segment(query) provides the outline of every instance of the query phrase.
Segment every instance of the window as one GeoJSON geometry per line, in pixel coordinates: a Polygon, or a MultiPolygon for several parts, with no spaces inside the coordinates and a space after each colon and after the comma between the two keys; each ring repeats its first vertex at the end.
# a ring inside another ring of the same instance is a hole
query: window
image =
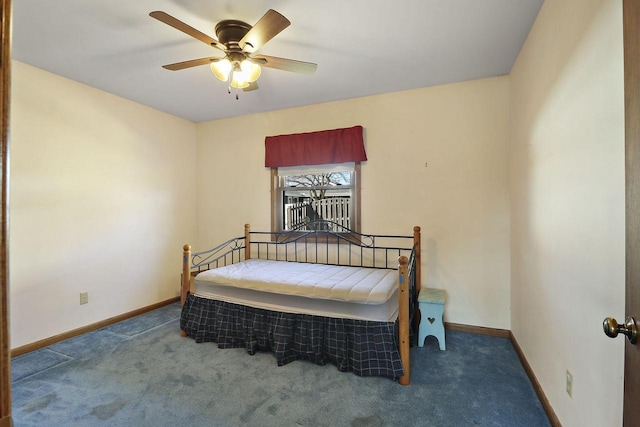
{"type": "Polygon", "coordinates": [[[331,229],[335,231],[346,229],[359,231],[360,215],[359,205],[360,199],[360,162],[342,164],[271,168],[272,182],[271,194],[272,202],[272,231],[297,230],[316,230],[331,229]]]}
{"type": "Polygon", "coordinates": [[[265,167],[271,168],[271,200],[272,231],[297,230],[331,230],[339,232],[345,230],[360,231],[360,161],[366,161],[362,125],[353,127],[286,135],[269,136],[265,137],[265,167]]]}

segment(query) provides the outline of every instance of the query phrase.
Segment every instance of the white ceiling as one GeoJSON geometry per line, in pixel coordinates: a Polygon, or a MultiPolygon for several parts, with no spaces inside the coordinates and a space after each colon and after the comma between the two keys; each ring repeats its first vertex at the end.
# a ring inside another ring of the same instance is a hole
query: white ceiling
{"type": "Polygon", "coordinates": [[[17,60],[191,121],[198,122],[345,99],[508,74],[537,15],[543,0],[209,0],[15,0],[13,4],[13,58],[17,60]],[[210,56],[220,56],[219,51],[147,15],[154,10],[161,10],[213,37],[215,24],[222,19],[238,19],[253,25],[271,7],[291,20],[291,25],[262,47],[258,53],[317,63],[317,72],[311,76],[264,68],[257,91],[239,93],[239,100],[227,93],[227,85],[217,80],[206,65],[178,71],[164,70],[161,65],[210,56]]]}

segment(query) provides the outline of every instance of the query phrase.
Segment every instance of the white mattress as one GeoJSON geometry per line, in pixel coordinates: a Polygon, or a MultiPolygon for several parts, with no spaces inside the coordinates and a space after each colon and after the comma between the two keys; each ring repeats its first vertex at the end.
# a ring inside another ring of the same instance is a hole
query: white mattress
{"type": "Polygon", "coordinates": [[[380,269],[313,264],[257,259],[251,259],[239,263],[199,273],[194,279],[194,293],[198,296],[277,311],[310,314],[331,317],[378,321],[395,321],[397,314],[397,271],[390,269],[380,269]]]}

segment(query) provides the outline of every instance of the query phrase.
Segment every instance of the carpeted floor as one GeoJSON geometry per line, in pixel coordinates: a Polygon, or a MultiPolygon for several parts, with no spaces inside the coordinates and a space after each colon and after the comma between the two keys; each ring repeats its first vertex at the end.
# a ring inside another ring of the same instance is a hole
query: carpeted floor
{"type": "Polygon", "coordinates": [[[333,365],[319,366],[300,360],[278,368],[272,355],[267,353],[250,356],[242,349],[219,350],[215,343],[196,344],[193,340],[179,336],[179,306],[174,304],[97,331],[12,359],[13,391],[13,417],[15,426],[137,426],[191,426],[478,426],[550,426],[549,422],[509,340],[502,338],[447,331],[446,351],[440,351],[436,340],[430,336],[423,348],[411,347],[411,385],[405,387],[385,378],[364,378],[348,373],[340,373],[333,365]]]}

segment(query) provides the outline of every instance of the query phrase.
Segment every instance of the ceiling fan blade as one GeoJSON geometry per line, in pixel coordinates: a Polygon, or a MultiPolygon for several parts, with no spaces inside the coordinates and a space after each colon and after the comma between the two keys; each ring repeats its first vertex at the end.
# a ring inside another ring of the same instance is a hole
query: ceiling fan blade
{"type": "Polygon", "coordinates": [[[165,65],[164,64],[163,68],[174,71],[180,70],[197,66],[210,64],[212,62],[222,59],[217,57],[209,57],[207,58],[203,58],[186,61],[165,65]]]}
{"type": "Polygon", "coordinates": [[[177,19],[162,11],[153,11],[148,15],[162,22],[179,30],[188,35],[213,47],[224,51],[226,48],[222,43],[177,19]]]}
{"type": "Polygon", "coordinates": [[[264,67],[305,74],[313,74],[317,68],[317,64],[306,62],[282,58],[264,55],[256,55],[250,59],[264,67]]]}
{"type": "Polygon", "coordinates": [[[259,87],[257,83],[258,82],[250,82],[248,87],[242,89],[246,92],[250,91],[257,90],[259,87]]]}
{"type": "Polygon", "coordinates": [[[241,48],[248,52],[254,52],[261,48],[265,44],[292,23],[285,17],[279,13],[271,9],[269,9],[263,16],[246,34],[240,41],[239,44],[241,48]]]}

